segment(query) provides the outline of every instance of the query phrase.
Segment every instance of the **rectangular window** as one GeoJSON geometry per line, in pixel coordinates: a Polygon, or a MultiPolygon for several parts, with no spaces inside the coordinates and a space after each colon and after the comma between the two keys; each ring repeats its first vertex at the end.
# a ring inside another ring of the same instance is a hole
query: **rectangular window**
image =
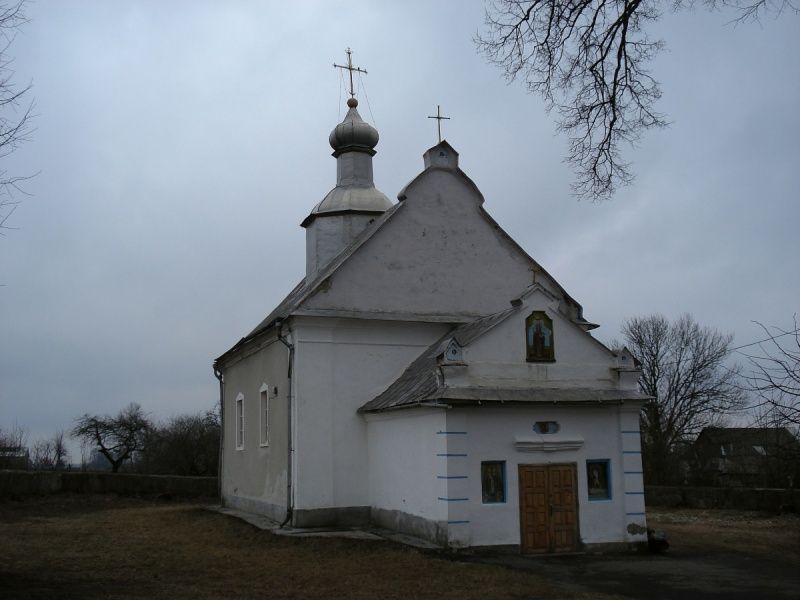
{"type": "Polygon", "coordinates": [[[608,459],[602,459],[598,460],[586,460],[587,472],[588,496],[589,500],[607,500],[611,499],[610,470],[610,463],[608,459]]]}
{"type": "Polygon", "coordinates": [[[260,394],[260,404],[259,408],[260,416],[260,446],[269,446],[269,388],[266,383],[261,387],[260,394]]]}
{"type": "Polygon", "coordinates": [[[483,461],[481,467],[482,503],[502,503],[506,502],[506,474],[505,461],[483,461]]]}
{"type": "Polygon", "coordinates": [[[235,400],[235,420],[236,432],[235,437],[236,445],[236,449],[240,450],[244,449],[244,413],[243,406],[244,396],[240,393],[235,400]]]}

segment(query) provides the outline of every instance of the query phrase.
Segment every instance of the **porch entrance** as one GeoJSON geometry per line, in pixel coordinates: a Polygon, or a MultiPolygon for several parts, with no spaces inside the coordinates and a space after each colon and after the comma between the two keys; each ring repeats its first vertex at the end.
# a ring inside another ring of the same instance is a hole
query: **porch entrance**
{"type": "Polygon", "coordinates": [[[548,553],[569,552],[577,550],[578,536],[576,464],[557,464],[553,465],[519,465],[521,553],[548,553]]]}

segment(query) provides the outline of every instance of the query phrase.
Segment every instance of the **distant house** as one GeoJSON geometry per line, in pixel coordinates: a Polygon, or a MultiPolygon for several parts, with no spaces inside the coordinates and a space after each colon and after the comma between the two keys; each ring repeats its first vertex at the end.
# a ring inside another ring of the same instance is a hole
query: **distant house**
{"type": "Polygon", "coordinates": [[[17,445],[10,446],[5,445],[0,447],[0,469],[10,469],[27,470],[30,466],[29,451],[25,446],[17,445]]]}
{"type": "Polygon", "coordinates": [[[728,428],[708,427],[701,432],[694,444],[695,465],[694,476],[696,481],[712,485],[755,487],[793,487],[800,484],[800,441],[786,428],[728,428]]]}

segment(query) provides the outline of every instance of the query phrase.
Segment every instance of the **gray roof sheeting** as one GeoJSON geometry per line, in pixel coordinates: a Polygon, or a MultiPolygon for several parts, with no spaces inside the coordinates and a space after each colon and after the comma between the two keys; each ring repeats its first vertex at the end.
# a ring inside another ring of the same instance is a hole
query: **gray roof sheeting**
{"type": "Polygon", "coordinates": [[[393,215],[402,207],[402,202],[394,205],[376,218],[374,222],[357,236],[350,245],[324,267],[310,280],[303,278],[266,318],[261,321],[255,328],[232,347],[215,360],[215,364],[222,360],[251,339],[270,328],[276,320],[286,318],[329,277],[353,254],[393,215]]]}

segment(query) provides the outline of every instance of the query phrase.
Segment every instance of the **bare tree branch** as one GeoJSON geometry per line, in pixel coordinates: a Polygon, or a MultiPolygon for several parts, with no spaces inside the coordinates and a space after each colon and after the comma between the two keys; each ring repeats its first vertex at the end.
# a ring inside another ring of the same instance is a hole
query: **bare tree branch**
{"type": "Polygon", "coordinates": [[[76,420],[76,424],[72,431],[72,436],[78,438],[95,447],[108,461],[112,468],[113,472],[117,472],[124,462],[132,459],[140,452],[144,450],[147,434],[152,426],[140,405],[133,403],[122,410],[116,417],[84,415],[76,420]]]}
{"type": "Polygon", "coordinates": [[[758,352],[739,352],[749,363],[751,370],[745,378],[745,389],[757,399],[755,406],[771,417],[774,426],[794,425],[800,427],[800,331],[796,315],[793,319],[793,329],[787,330],[774,326],[768,327],[760,323],[756,322],[765,334],[766,340],[757,344],[758,352]]]}
{"type": "MultiPolygon", "coordinates": [[[[20,27],[29,21],[24,12],[26,0],[20,0],[12,3],[0,3],[0,159],[7,157],[23,143],[29,140],[33,130],[32,125],[34,104],[32,100],[23,104],[31,88],[31,83],[20,88],[14,81],[13,59],[9,55],[10,48],[20,27]]],[[[0,235],[4,229],[10,229],[7,223],[19,203],[15,196],[16,192],[22,192],[19,184],[33,176],[16,176],[8,174],[6,170],[0,167],[0,235]]]]}
{"type": "Polygon", "coordinates": [[[32,465],[34,469],[43,470],[60,470],[65,468],[68,455],[65,440],[65,435],[64,431],[58,431],[49,439],[37,441],[33,447],[32,465]]]}
{"type": "MultiPolygon", "coordinates": [[[[491,0],[485,13],[485,33],[475,36],[476,45],[489,61],[501,68],[509,82],[521,77],[529,91],[541,94],[548,111],[557,110],[557,129],[567,135],[569,148],[566,160],[575,170],[574,192],[578,197],[609,198],[618,186],[629,184],[633,178],[631,164],[622,158],[622,149],[633,146],[647,130],[667,126],[666,118],[654,107],[661,94],[660,86],[647,67],[664,46],[664,41],[648,38],[647,27],[662,17],[663,3],[656,0],[491,0]]],[[[736,13],[735,22],[755,21],[763,14],[798,10],[791,1],[704,0],[699,3],[710,9],[732,8],[736,13]]],[[[673,0],[672,10],[679,10],[699,4],[693,0],[673,0]]]]}

